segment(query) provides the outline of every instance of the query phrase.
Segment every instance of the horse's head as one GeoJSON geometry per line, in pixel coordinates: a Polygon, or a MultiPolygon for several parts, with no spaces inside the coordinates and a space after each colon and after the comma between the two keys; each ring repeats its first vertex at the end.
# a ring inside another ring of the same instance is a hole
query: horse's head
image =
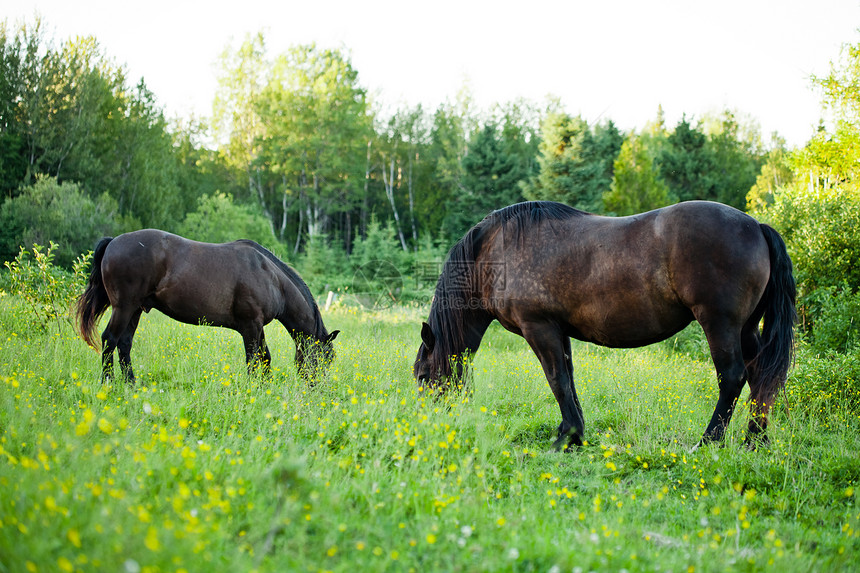
{"type": "Polygon", "coordinates": [[[334,359],[335,354],[333,342],[339,333],[339,330],[336,330],[320,339],[305,339],[303,342],[297,339],[296,348],[296,363],[303,378],[307,380],[311,380],[318,376],[323,376],[334,359]]]}
{"type": "Polygon", "coordinates": [[[437,339],[430,325],[425,322],[422,326],[421,334],[422,342],[419,348],[413,368],[413,373],[421,388],[432,391],[443,392],[449,388],[452,379],[461,380],[464,372],[463,361],[447,355],[437,344],[437,339]]]}

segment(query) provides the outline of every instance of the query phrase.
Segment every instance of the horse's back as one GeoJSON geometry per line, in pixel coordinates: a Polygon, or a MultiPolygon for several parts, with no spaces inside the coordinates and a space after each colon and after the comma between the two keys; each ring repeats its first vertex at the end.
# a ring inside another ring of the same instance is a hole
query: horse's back
{"type": "Polygon", "coordinates": [[[250,241],[216,244],[194,241],[161,230],[145,229],[117,236],[109,245],[102,263],[102,268],[111,303],[138,306],[146,310],[155,308],[177,320],[193,324],[202,322],[233,328],[239,323],[260,315],[266,323],[281,309],[281,275],[271,261],[250,241]]]}
{"type": "Polygon", "coordinates": [[[499,233],[483,254],[478,268],[493,266],[494,261],[501,262],[505,278],[482,294],[498,312],[500,322],[517,332],[517,323],[549,316],[566,325],[568,335],[609,346],[638,346],[664,339],[686,326],[701,308],[744,308],[739,313],[751,313],[765,286],[769,270],[767,249],[757,222],[740,211],[718,203],[688,202],[628,217],[610,217],[582,214],[529,229],[527,238],[515,246],[505,243],[505,233],[499,233]]]}

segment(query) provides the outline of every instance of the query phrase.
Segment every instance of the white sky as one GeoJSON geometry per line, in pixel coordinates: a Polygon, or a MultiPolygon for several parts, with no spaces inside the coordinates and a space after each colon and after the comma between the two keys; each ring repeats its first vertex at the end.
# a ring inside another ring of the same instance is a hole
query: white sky
{"type": "Polygon", "coordinates": [[[263,31],[271,54],[283,53],[290,45],[316,42],[319,47],[348,49],[362,85],[386,105],[423,103],[430,111],[446,99],[453,100],[467,79],[476,102],[482,107],[522,97],[541,104],[547,95],[557,95],[570,113],[581,114],[588,122],[610,117],[622,129],[638,129],[654,118],[661,103],[671,128],[684,112],[694,119],[729,106],[760,121],[764,137],[777,130],[792,145],[801,145],[809,139],[822,114],[819,95],[812,91],[809,74],[825,75],[845,43],[860,43],[860,0],[723,0],[719,1],[571,0],[492,1],[432,0],[418,3],[405,0],[247,0],[237,1],[149,0],[141,3],[118,0],[25,0],[4,3],[0,17],[13,25],[39,13],[57,43],[70,37],[93,34],[109,57],[126,66],[132,85],[142,76],[169,116],[209,115],[216,86],[216,61],[227,44],[237,45],[249,34],[263,31]]]}

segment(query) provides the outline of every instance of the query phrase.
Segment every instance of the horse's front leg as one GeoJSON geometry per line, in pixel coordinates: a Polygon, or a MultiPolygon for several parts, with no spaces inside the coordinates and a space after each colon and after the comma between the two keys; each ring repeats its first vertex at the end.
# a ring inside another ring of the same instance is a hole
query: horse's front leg
{"type": "Polygon", "coordinates": [[[240,331],[242,335],[242,341],[245,346],[245,361],[248,367],[248,374],[252,375],[256,372],[269,373],[272,360],[272,356],[269,352],[269,348],[266,344],[266,337],[261,326],[254,325],[245,331],[240,331]]]}
{"type": "Polygon", "coordinates": [[[256,355],[257,361],[257,365],[262,367],[262,373],[267,376],[271,374],[271,355],[266,342],[264,331],[261,330],[258,349],[256,355]]]}
{"type": "Polygon", "coordinates": [[[524,337],[541,362],[545,375],[558,403],[563,418],[558,431],[558,437],[552,446],[558,450],[583,445],[585,425],[581,406],[574,386],[570,339],[555,327],[546,324],[538,323],[521,328],[524,337]]]}

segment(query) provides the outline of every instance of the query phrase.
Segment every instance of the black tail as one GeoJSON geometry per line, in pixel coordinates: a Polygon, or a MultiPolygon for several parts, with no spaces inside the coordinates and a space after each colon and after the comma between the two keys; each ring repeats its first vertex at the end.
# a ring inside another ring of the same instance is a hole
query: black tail
{"type": "Polygon", "coordinates": [[[783,240],[775,230],[766,224],[760,225],[769,250],[771,269],[770,277],[763,296],[764,312],[764,319],[761,350],[755,360],[755,368],[758,373],[758,384],[753,388],[751,398],[761,404],[770,405],[779,390],[784,386],[794,355],[794,327],[797,317],[795,305],[796,299],[796,284],[793,276],[792,263],[783,240]]]}
{"type": "Polygon", "coordinates": [[[83,294],[77,299],[76,308],[79,330],[82,337],[91,347],[98,348],[95,339],[95,332],[99,319],[109,306],[109,299],[103,283],[101,266],[105,251],[112,238],[104,237],[99,241],[93,254],[92,267],[88,284],[83,294]]]}

